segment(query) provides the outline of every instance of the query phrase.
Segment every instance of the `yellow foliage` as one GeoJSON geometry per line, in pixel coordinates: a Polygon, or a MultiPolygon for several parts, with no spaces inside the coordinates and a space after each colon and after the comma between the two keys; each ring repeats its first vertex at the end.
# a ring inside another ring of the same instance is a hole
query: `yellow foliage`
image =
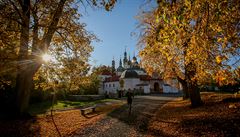
{"type": "MultiPolygon", "coordinates": [[[[231,59],[240,54],[239,39],[238,33],[239,33],[235,27],[240,18],[240,12],[232,9],[238,9],[239,4],[236,0],[230,1],[231,0],[223,1],[208,1],[196,0],[193,2],[190,0],[180,0],[173,4],[168,1],[159,1],[159,6],[146,16],[144,16],[140,22],[144,26],[149,26],[146,22],[150,22],[153,27],[151,30],[143,30],[143,35],[140,39],[140,44],[145,45],[146,43],[151,45],[151,47],[145,46],[142,50],[145,54],[141,57],[144,63],[150,63],[145,67],[150,67],[154,65],[154,70],[156,69],[164,73],[167,67],[174,68],[179,71],[178,75],[183,74],[188,64],[193,63],[196,70],[193,80],[200,82],[215,78],[223,84],[229,83],[233,82],[233,73],[229,72],[225,74],[223,72],[218,74],[216,73],[227,68],[226,67],[231,60],[231,59]],[[226,8],[226,2],[232,3],[232,5],[226,8]],[[156,21],[152,18],[155,17],[156,21]],[[159,17],[161,17],[159,21],[159,17]]],[[[150,68],[146,70],[154,71],[150,68]]]]}
{"type": "Polygon", "coordinates": [[[221,64],[222,60],[221,56],[217,56],[216,58],[216,62],[219,64],[221,64]]]}

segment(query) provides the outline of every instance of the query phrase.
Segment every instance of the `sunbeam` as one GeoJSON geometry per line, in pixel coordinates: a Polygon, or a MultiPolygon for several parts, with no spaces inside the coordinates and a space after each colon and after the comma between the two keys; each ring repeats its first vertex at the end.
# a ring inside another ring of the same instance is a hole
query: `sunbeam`
{"type": "Polygon", "coordinates": [[[53,58],[48,54],[43,54],[42,57],[43,61],[48,62],[53,58]]]}

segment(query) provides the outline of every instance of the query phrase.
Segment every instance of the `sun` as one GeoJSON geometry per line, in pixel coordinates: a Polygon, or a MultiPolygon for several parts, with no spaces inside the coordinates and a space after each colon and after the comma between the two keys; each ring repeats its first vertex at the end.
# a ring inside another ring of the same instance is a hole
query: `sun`
{"type": "Polygon", "coordinates": [[[48,54],[43,54],[42,57],[43,61],[48,62],[50,61],[52,57],[48,54]]]}

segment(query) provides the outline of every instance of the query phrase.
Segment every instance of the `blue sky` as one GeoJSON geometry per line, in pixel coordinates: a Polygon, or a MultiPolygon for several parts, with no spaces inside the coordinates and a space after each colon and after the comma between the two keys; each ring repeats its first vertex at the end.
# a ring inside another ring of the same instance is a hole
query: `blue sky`
{"type": "Polygon", "coordinates": [[[83,13],[83,18],[82,16],[81,21],[87,24],[86,30],[94,33],[102,42],[95,42],[92,44],[94,47],[94,51],[90,59],[90,64],[95,66],[102,65],[110,65],[114,56],[116,62],[116,66],[118,66],[120,56],[123,57],[123,53],[126,47],[128,55],[130,52],[132,58],[134,51],[137,56],[137,49],[136,45],[138,40],[137,36],[131,36],[132,33],[137,32],[136,28],[137,26],[137,21],[134,17],[143,9],[149,9],[155,5],[155,0],[152,0],[150,4],[145,5],[147,0],[119,0],[112,11],[108,12],[102,9],[93,9],[87,6],[86,12],[83,13]]]}

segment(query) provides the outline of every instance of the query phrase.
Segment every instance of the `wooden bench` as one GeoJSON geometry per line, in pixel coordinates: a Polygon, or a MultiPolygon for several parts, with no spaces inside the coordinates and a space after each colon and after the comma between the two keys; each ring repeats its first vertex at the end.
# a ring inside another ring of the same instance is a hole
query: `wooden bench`
{"type": "Polygon", "coordinates": [[[95,112],[96,106],[92,106],[88,107],[79,109],[81,110],[81,114],[84,115],[85,115],[85,111],[90,110],[92,110],[92,112],[95,112]]]}

